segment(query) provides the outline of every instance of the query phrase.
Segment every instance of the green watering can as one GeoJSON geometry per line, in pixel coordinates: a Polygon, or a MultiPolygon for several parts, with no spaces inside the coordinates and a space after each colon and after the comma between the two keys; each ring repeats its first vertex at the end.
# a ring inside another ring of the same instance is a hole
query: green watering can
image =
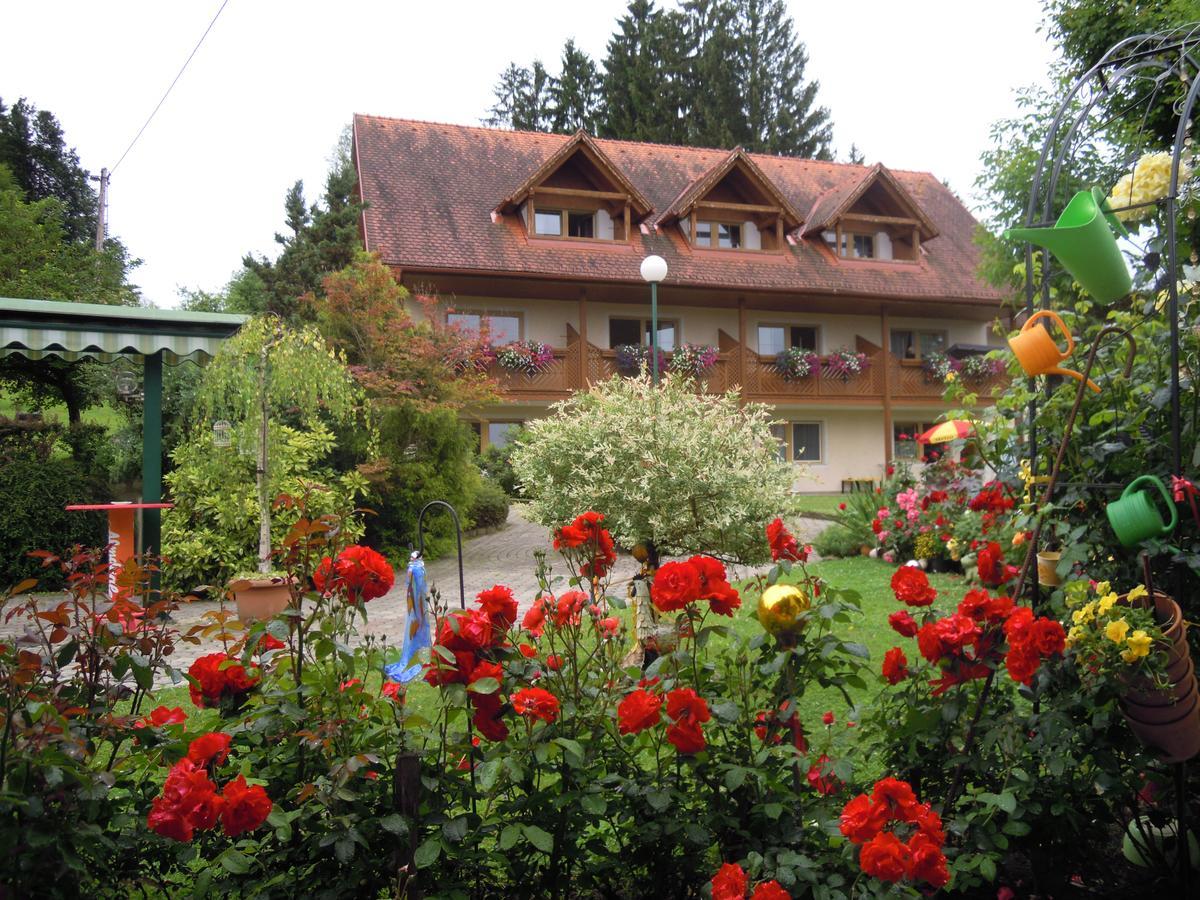
{"type": "Polygon", "coordinates": [[[1172,532],[1177,525],[1178,517],[1176,506],[1164,483],[1157,477],[1148,475],[1137,478],[1126,487],[1119,499],[1107,505],[1106,514],[1114,532],[1123,546],[1131,547],[1149,538],[1166,536],[1172,532]],[[1152,486],[1158,489],[1169,510],[1169,522],[1165,522],[1152,501],[1153,493],[1147,489],[1138,489],[1142,485],[1152,486]]]}
{"type": "Polygon", "coordinates": [[[1108,209],[1105,194],[1099,187],[1076,193],[1052,228],[1010,228],[1004,234],[1007,238],[1027,241],[1050,249],[1069,273],[1100,303],[1109,303],[1126,295],[1132,288],[1131,276],[1116,242],[1114,229],[1123,236],[1129,235],[1126,229],[1108,209]]]}

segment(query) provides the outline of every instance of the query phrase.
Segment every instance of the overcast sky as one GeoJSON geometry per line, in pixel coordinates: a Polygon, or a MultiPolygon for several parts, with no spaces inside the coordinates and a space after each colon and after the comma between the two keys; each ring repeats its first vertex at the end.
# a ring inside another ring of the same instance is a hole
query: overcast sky
{"type": "MultiPolygon", "coordinates": [[[[178,306],[178,286],[218,289],[225,283],[246,251],[275,255],[274,232],[282,228],[284,192],[302,177],[310,202],[319,195],[337,137],[354,112],[476,125],[490,104],[495,77],[510,62],[540,58],[554,72],[563,42],[570,37],[599,62],[627,0],[534,0],[425,2],[349,0],[231,0],[170,97],[111,179],[110,230],[145,264],[133,274],[148,301],[160,306],[178,306]]],[[[870,162],[934,172],[969,202],[991,122],[1014,112],[1014,89],[1042,81],[1053,54],[1038,26],[1042,14],[1038,0],[860,0],[850,3],[788,1],[796,27],[810,54],[807,76],[820,81],[819,101],[831,110],[839,159],[854,141],[870,162]]],[[[0,57],[0,96],[8,106],[21,95],[57,116],[84,166],[94,172],[115,165],[220,6],[220,0],[70,2],[42,0],[7,5],[2,15],[7,34],[0,57]]]]}

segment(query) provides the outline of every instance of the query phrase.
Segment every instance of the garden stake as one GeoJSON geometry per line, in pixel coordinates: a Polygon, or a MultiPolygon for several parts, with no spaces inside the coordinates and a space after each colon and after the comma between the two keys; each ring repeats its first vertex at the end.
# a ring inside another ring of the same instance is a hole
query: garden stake
{"type": "MultiPolygon", "coordinates": [[[[1108,334],[1120,334],[1130,343],[1130,351],[1123,374],[1127,379],[1131,374],[1137,345],[1131,334],[1114,325],[1110,325],[1101,330],[1093,341],[1077,388],[1075,401],[1069,414],[1050,475],[1038,506],[1039,510],[1049,504],[1053,494],[1078,413],[1083,401],[1091,371],[1102,340],[1108,334]]],[[[973,747],[977,726],[987,702],[995,676],[995,669],[989,671],[975,707],[962,750],[963,760],[957,767],[943,808],[946,812],[951,809],[961,790],[967,755],[973,747]]],[[[1032,568],[1035,573],[1037,568],[1032,564],[1036,557],[1042,523],[1040,518],[1035,524],[1017,580],[1012,592],[1013,599],[1019,599],[1024,591],[1026,580],[1032,568]]]]}
{"type": "Polygon", "coordinates": [[[423,524],[426,513],[432,507],[437,506],[444,507],[451,515],[454,522],[456,534],[458,570],[460,589],[460,609],[465,610],[465,589],[461,526],[458,514],[454,507],[446,501],[440,500],[433,500],[422,507],[418,517],[418,551],[424,558],[424,541],[423,524]]]}

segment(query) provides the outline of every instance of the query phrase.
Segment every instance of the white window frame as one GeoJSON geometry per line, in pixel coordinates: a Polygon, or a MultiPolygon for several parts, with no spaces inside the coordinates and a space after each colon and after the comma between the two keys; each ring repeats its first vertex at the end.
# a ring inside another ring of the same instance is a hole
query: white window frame
{"type": "Polygon", "coordinates": [[[826,420],[812,419],[803,420],[781,420],[773,424],[777,426],[782,425],[785,430],[785,440],[780,443],[786,447],[785,461],[789,463],[798,463],[812,466],[814,465],[826,465],[826,420]],[[818,459],[796,459],[795,430],[796,425],[812,425],[818,428],[818,459]]]}
{"type": "MultiPolygon", "coordinates": [[[[515,318],[517,322],[517,341],[524,340],[525,336],[525,317],[523,312],[511,310],[486,310],[466,308],[457,308],[447,311],[447,323],[452,324],[450,316],[475,316],[480,321],[475,334],[479,337],[482,333],[483,320],[497,318],[515,318]]],[[[495,343],[489,327],[489,342],[495,343]]]]}
{"type": "Polygon", "coordinates": [[[764,353],[761,348],[761,339],[760,328],[782,328],[785,332],[785,342],[790,346],[791,335],[789,331],[793,328],[804,328],[811,329],[814,333],[814,347],[812,352],[820,353],[822,345],[822,330],[819,325],[807,323],[785,323],[773,320],[757,322],[755,328],[755,338],[757,351],[760,356],[772,356],[776,354],[764,353]]]}

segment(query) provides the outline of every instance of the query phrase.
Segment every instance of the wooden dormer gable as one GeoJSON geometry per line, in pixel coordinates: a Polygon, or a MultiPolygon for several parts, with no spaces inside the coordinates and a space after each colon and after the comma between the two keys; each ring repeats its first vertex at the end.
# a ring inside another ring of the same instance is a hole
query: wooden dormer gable
{"type": "MultiPolygon", "coordinates": [[[[780,251],[785,245],[785,235],[802,225],[803,220],[794,208],[743,149],[737,148],[715,166],[691,183],[658,218],[654,224],[657,229],[676,220],[691,244],[702,248],[719,246],[716,228],[723,226],[753,226],[759,242],[757,249],[780,251]]],[[[738,249],[748,247],[739,232],[738,249]]]]}
{"type": "Polygon", "coordinates": [[[854,257],[854,239],[868,239],[874,247],[876,239],[881,243],[886,235],[889,249],[885,259],[911,262],[920,259],[920,243],[937,237],[939,231],[909,193],[886,167],[877,163],[866,170],[862,177],[834,188],[817,198],[805,224],[804,236],[824,235],[827,242],[832,244],[835,254],[854,257]]]}
{"type": "MultiPolygon", "coordinates": [[[[580,130],[567,141],[511,194],[499,203],[494,212],[501,214],[520,213],[531,235],[536,234],[537,210],[571,211],[575,213],[603,212],[612,224],[613,239],[629,241],[635,225],[652,212],[652,206],[587,133],[580,130]]],[[[566,237],[565,230],[561,235],[536,235],[566,237]]]]}

